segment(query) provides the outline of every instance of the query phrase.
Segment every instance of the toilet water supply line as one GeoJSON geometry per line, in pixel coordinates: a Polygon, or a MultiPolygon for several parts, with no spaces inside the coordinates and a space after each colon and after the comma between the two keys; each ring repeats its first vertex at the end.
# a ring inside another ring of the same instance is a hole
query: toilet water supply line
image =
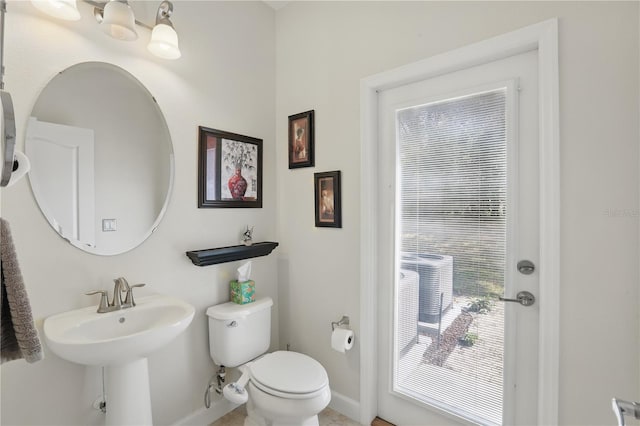
{"type": "Polygon", "coordinates": [[[217,387],[215,388],[215,392],[220,395],[224,394],[222,386],[225,382],[226,375],[226,371],[224,366],[220,366],[218,370],[210,379],[204,395],[204,402],[207,409],[211,407],[211,392],[217,382],[217,387]]]}

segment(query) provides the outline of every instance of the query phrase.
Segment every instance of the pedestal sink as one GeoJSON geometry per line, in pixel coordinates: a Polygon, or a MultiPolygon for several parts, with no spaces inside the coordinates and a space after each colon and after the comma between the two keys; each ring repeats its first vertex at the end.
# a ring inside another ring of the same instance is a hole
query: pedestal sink
{"type": "Polygon", "coordinates": [[[172,297],[157,295],[140,298],[134,307],[106,313],[96,313],[96,307],[83,308],[51,316],[44,320],[44,336],[49,348],[59,357],[78,364],[94,366],[105,366],[107,375],[107,404],[106,425],[152,425],[147,356],[154,351],[167,344],[188,327],[194,316],[195,308],[183,301],[172,297]]]}

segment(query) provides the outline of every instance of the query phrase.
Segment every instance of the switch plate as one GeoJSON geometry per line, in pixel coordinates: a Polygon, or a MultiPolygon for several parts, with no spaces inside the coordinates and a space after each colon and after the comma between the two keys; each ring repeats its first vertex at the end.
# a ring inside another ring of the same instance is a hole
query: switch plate
{"type": "Polygon", "coordinates": [[[102,230],[103,232],[107,232],[116,231],[117,228],[116,223],[116,219],[102,219],[102,230]]]}

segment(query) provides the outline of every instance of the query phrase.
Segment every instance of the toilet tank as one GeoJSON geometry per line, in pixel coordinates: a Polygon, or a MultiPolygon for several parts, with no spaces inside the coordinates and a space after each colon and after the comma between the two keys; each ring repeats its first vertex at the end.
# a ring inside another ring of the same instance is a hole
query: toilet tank
{"type": "Polygon", "coordinates": [[[206,312],[209,324],[209,340],[210,354],[216,365],[228,367],[235,367],[243,364],[265,353],[268,349],[270,344],[271,322],[271,307],[273,303],[272,298],[266,297],[247,304],[238,304],[229,302],[209,307],[206,312]]]}

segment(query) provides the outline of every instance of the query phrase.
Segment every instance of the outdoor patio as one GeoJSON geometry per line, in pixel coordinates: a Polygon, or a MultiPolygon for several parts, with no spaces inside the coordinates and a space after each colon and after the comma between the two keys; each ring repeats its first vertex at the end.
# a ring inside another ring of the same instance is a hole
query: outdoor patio
{"type": "Polygon", "coordinates": [[[448,405],[469,407],[471,413],[475,413],[487,421],[501,423],[502,407],[495,404],[502,400],[503,384],[503,350],[504,304],[492,302],[489,310],[484,313],[464,311],[474,298],[458,296],[454,298],[453,306],[443,315],[438,339],[438,323],[419,323],[419,341],[400,358],[398,365],[397,390],[416,399],[426,402],[430,401],[428,395],[442,395],[442,401],[448,405]],[[468,333],[477,336],[472,345],[466,346],[459,341],[468,333]]]}

